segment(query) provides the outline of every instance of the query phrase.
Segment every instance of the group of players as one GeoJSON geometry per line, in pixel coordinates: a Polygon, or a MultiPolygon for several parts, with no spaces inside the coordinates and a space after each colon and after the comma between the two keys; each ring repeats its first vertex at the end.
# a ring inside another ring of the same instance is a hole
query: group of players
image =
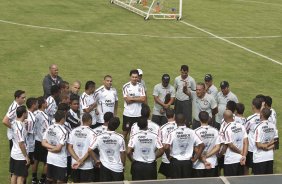
{"type": "Polygon", "coordinates": [[[126,154],[131,162],[131,170],[132,180],[148,180],[157,179],[157,159],[162,156],[162,162],[158,172],[170,178],[209,177],[219,176],[222,168],[224,176],[230,176],[248,174],[251,167],[254,174],[273,174],[274,149],[278,149],[278,132],[276,126],[276,113],[272,107],[272,97],[259,95],[253,99],[252,104],[253,115],[243,118],[244,106],[230,90],[228,81],[220,82],[220,93],[212,83],[212,76],[208,74],[204,76],[204,81],[196,84],[194,79],[188,74],[189,70],[188,65],[182,65],[180,69],[181,75],[175,78],[174,86],[170,85],[170,77],[167,73],[161,76],[161,83],[155,85],[153,92],[154,104],[152,114],[147,102],[147,91],[145,83],[142,79],[143,71],[139,69],[130,71],[130,81],[124,85],[122,89],[124,104],[122,134],[115,132],[121,123],[117,116],[118,98],[116,89],[112,87],[112,78],[109,74],[105,76],[103,85],[96,90],[94,81],[87,81],[85,85],[85,91],[79,96],[80,82],[74,82],[70,90],[68,83],[58,76],[58,69],[56,65],[49,66],[50,73],[43,80],[44,97],[30,98],[26,100],[25,91],[17,90],[14,95],[15,98],[3,120],[4,125],[8,126],[8,136],[11,152],[10,163],[11,183],[24,183],[28,174],[28,169],[31,164],[32,178],[32,183],[66,183],[71,174],[72,182],[113,181],[122,181],[124,177],[126,154]],[[42,177],[38,180],[37,175],[39,161],[43,163],[42,177]],[[127,134],[131,134],[128,141],[127,134]],[[170,108],[174,104],[174,109],[170,108]]]}

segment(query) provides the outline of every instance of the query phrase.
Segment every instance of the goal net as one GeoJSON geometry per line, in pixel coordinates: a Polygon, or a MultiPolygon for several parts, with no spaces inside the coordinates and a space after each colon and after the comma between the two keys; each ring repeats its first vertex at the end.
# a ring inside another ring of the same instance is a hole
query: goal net
{"type": "Polygon", "coordinates": [[[145,20],[147,20],[151,17],[155,19],[177,19],[177,20],[181,19],[182,15],[182,0],[111,0],[111,3],[115,4],[126,9],[144,17],[145,20]]]}

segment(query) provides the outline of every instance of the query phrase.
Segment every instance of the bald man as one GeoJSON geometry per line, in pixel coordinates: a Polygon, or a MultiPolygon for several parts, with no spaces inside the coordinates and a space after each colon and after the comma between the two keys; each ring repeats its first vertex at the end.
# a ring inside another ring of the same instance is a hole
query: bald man
{"type": "Polygon", "coordinates": [[[71,95],[78,95],[79,97],[79,93],[81,86],[81,82],[80,81],[77,81],[73,82],[73,83],[71,87],[71,95]]]}
{"type": "Polygon", "coordinates": [[[47,98],[51,95],[51,87],[54,85],[60,86],[58,85],[64,80],[59,76],[58,75],[58,68],[56,64],[53,64],[49,66],[49,74],[44,77],[42,84],[43,85],[44,97],[47,98]]]}

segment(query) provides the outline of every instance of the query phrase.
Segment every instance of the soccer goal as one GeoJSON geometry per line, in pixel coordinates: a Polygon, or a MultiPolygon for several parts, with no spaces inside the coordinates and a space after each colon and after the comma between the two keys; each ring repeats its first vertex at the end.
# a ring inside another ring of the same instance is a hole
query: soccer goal
{"type": "Polygon", "coordinates": [[[182,16],[182,0],[111,0],[111,3],[115,4],[126,9],[144,17],[145,20],[147,20],[151,17],[155,19],[173,19],[180,20],[182,16]]]}

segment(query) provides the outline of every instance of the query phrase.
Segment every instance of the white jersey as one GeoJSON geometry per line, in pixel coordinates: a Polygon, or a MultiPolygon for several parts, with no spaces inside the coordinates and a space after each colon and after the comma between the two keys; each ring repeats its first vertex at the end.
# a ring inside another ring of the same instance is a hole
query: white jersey
{"type": "Polygon", "coordinates": [[[21,121],[13,120],[15,121],[11,122],[12,131],[13,135],[12,136],[13,146],[11,152],[11,157],[15,160],[25,160],[25,158],[19,146],[19,143],[22,142],[24,143],[26,148],[26,152],[28,153],[27,146],[27,142],[26,137],[27,139],[27,134],[25,126],[26,126],[24,122],[19,122],[21,121]]]}
{"type": "MultiPolygon", "coordinates": [[[[277,132],[276,128],[274,124],[266,120],[267,121],[263,121],[255,127],[255,142],[266,144],[273,140],[274,138],[278,138],[277,132]]],[[[267,151],[257,148],[257,146],[254,147],[253,158],[253,162],[256,163],[264,162],[273,160],[274,158],[274,153],[273,149],[267,151]]]]}
{"type": "Polygon", "coordinates": [[[179,76],[175,78],[174,85],[176,92],[176,99],[180,101],[190,100],[189,96],[184,93],[183,92],[183,88],[186,82],[188,85],[188,89],[189,87],[191,91],[195,91],[196,89],[196,83],[194,79],[190,76],[189,75],[186,79],[182,79],[182,78],[183,77],[179,76]]]}
{"type": "MultiPolygon", "coordinates": [[[[202,140],[205,146],[204,150],[203,150],[202,154],[206,154],[210,152],[215,146],[221,144],[218,130],[208,125],[206,126],[202,126],[196,129],[195,130],[196,135],[202,140]]],[[[215,154],[206,159],[210,164],[211,162],[211,167],[214,168],[217,164],[217,158],[216,154],[215,154]]],[[[194,163],[193,164],[193,168],[196,169],[205,169],[205,167],[204,163],[199,160],[198,160],[194,163]]]]}
{"type": "Polygon", "coordinates": [[[246,125],[245,125],[247,133],[248,133],[248,138],[249,144],[248,151],[253,152],[253,151],[255,144],[255,127],[261,122],[260,119],[260,114],[258,113],[256,113],[252,115],[247,118],[246,125]]]}
{"type": "Polygon", "coordinates": [[[38,141],[42,142],[43,136],[45,132],[50,125],[50,122],[46,113],[40,110],[38,110],[38,112],[35,117],[35,140],[38,141]]]}
{"type": "Polygon", "coordinates": [[[155,150],[163,148],[163,146],[160,140],[156,134],[147,130],[146,131],[142,130],[137,133],[131,136],[129,141],[128,146],[129,147],[134,149],[133,155],[133,159],[140,162],[151,163],[155,161],[156,159],[156,155],[155,150]]]}
{"type": "Polygon", "coordinates": [[[48,151],[47,159],[47,163],[58,167],[66,168],[67,166],[67,152],[66,145],[68,138],[68,134],[64,127],[63,126],[56,123],[47,128],[43,137],[43,139],[47,141],[50,144],[54,146],[60,145],[64,145],[63,146],[60,152],[56,153],[55,153],[48,151]]]}
{"type": "Polygon", "coordinates": [[[110,112],[114,113],[114,110],[115,104],[118,100],[118,97],[116,89],[111,87],[110,89],[107,89],[103,86],[102,86],[96,90],[95,93],[95,99],[97,100],[98,104],[97,109],[99,113],[99,114],[97,117],[97,122],[102,123],[104,123],[104,115],[106,112],[110,112]]]}
{"type": "MultiPolygon", "coordinates": [[[[167,143],[167,140],[169,133],[176,129],[177,127],[177,123],[176,125],[175,121],[171,122],[169,122],[163,125],[163,127],[162,125],[160,129],[161,135],[161,141],[164,145],[166,141],[167,143]]],[[[165,163],[170,163],[170,162],[167,157],[165,153],[162,156],[162,162],[165,163]]]]}
{"type": "Polygon", "coordinates": [[[218,93],[216,99],[218,107],[218,112],[216,118],[216,122],[219,122],[220,123],[223,118],[223,114],[226,109],[227,102],[229,101],[233,101],[237,103],[239,102],[237,96],[233,93],[230,91],[225,97],[221,91],[219,92],[218,93]]]}
{"type": "MultiPolygon", "coordinates": [[[[248,137],[244,126],[242,124],[234,122],[230,122],[230,123],[226,125],[226,128],[224,137],[225,139],[224,143],[226,144],[233,143],[233,145],[237,147],[240,150],[244,149],[243,148],[244,139],[248,137]]],[[[234,152],[228,147],[225,154],[224,160],[224,164],[230,164],[239,163],[242,157],[242,155],[234,152]]]]}
{"type": "Polygon", "coordinates": [[[271,110],[271,114],[268,120],[269,120],[269,122],[273,123],[277,128],[277,117],[276,112],[273,108],[269,109],[271,110]]]}
{"type": "MultiPolygon", "coordinates": [[[[80,115],[81,119],[84,113],[83,109],[88,109],[90,105],[94,104],[96,102],[95,99],[95,95],[93,94],[88,95],[88,94],[84,92],[80,97],[80,103],[79,101],[80,107],[80,109],[81,113],[80,115]]],[[[92,125],[95,125],[97,121],[96,109],[93,109],[90,113],[90,114],[92,117],[92,125]]]]}
{"type": "Polygon", "coordinates": [[[215,109],[217,106],[216,100],[213,97],[213,96],[206,93],[204,97],[203,98],[199,98],[196,94],[196,92],[192,91],[191,92],[191,97],[193,101],[194,119],[198,121],[200,121],[199,118],[199,114],[201,111],[205,111],[208,112],[209,116],[212,117],[212,109],[215,109]]]}
{"type": "Polygon", "coordinates": [[[207,90],[207,93],[213,96],[214,98],[215,100],[216,98],[218,93],[218,89],[215,87],[216,86],[212,84],[207,90]]]}
{"type": "MultiPolygon", "coordinates": [[[[150,131],[157,135],[158,135],[159,139],[161,135],[160,130],[160,126],[150,120],[146,120],[148,121],[148,131],[150,131]]],[[[131,128],[130,135],[133,135],[140,131],[140,129],[137,123],[134,123],[131,128]]]]}
{"type": "Polygon", "coordinates": [[[245,117],[235,116],[234,121],[241,124],[245,126],[247,121],[247,119],[245,117]]]}
{"type": "MultiPolygon", "coordinates": [[[[8,117],[10,123],[12,123],[16,118],[16,110],[19,106],[16,101],[13,101],[13,102],[10,106],[7,113],[6,112],[6,116],[8,117]]],[[[10,141],[12,138],[13,132],[9,127],[7,130],[7,136],[10,141]]]]}
{"type": "Polygon", "coordinates": [[[47,105],[47,107],[45,111],[49,118],[49,119],[51,123],[54,118],[54,115],[56,112],[58,108],[55,100],[52,96],[50,96],[46,99],[47,105]]]}
{"type": "Polygon", "coordinates": [[[189,160],[192,158],[194,147],[202,143],[203,143],[195,133],[193,130],[185,126],[178,126],[176,129],[169,134],[166,142],[164,143],[170,145],[170,156],[178,160],[189,160]]]}
{"type": "Polygon", "coordinates": [[[124,152],[126,151],[124,138],[123,135],[117,133],[113,131],[105,131],[104,133],[96,137],[96,139],[90,147],[93,150],[97,148],[98,148],[100,157],[100,160],[103,166],[114,172],[123,172],[124,167],[122,161],[121,162],[120,152],[124,152]]]}
{"type": "MultiPolygon", "coordinates": [[[[142,84],[138,82],[137,83],[136,85],[132,85],[132,84],[130,81],[123,86],[123,97],[141,97],[146,96],[144,88],[142,84]]],[[[123,115],[127,116],[128,117],[140,117],[141,115],[141,113],[142,103],[138,102],[127,104],[125,100],[124,102],[124,110],[123,115]]]]}
{"type": "Polygon", "coordinates": [[[105,132],[106,130],[107,132],[108,127],[104,125],[97,127],[93,129],[94,133],[97,135],[99,135],[105,132]]]}
{"type": "Polygon", "coordinates": [[[35,118],[34,114],[30,111],[28,111],[27,126],[27,146],[28,152],[34,152],[35,146],[35,118]]]}
{"type": "MultiPolygon", "coordinates": [[[[69,135],[69,137],[68,144],[72,145],[74,151],[79,158],[83,158],[84,155],[88,152],[88,148],[89,148],[96,135],[90,127],[86,126],[80,126],[74,129],[73,129],[69,135]]],[[[93,168],[93,159],[90,158],[92,157],[88,157],[85,161],[83,165],[79,167],[79,169],[84,170],[88,170],[93,168]]],[[[76,161],[73,157],[72,159],[72,163],[73,165],[76,161]]]]}

